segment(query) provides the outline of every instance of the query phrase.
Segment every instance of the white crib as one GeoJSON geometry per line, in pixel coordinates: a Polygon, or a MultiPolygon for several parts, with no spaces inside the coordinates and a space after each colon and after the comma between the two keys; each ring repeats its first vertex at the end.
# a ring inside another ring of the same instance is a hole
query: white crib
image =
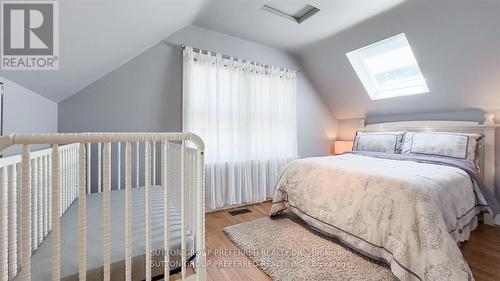
{"type": "Polygon", "coordinates": [[[180,251],[179,278],[183,280],[206,280],[204,181],[204,144],[198,136],[190,133],[83,133],[71,134],[15,135],[0,137],[0,151],[15,145],[22,145],[22,155],[11,156],[0,159],[0,280],[40,280],[40,275],[36,275],[40,268],[32,268],[32,264],[41,264],[35,258],[48,251],[46,241],[50,239],[50,280],[96,280],[96,269],[88,267],[87,255],[88,243],[87,238],[88,220],[96,219],[86,215],[93,213],[87,210],[87,201],[99,196],[102,207],[102,224],[98,227],[102,232],[102,265],[97,271],[100,280],[151,280],[161,272],[167,281],[172,269],[170,257],[171,209],[176,209],[179,214],[180,251]],[[66,271],[61,275],[61,251],[69,251],[61,246],[61,234],[61,222],[77,219],[78,237],[77,245],[78,263],[73,276],[66,271]],[[137,215],[132,208],[133,196],[137,196],[140,189],[144,199],[144,239],[145,251],[141,261],[143,271],[138,278],[136,253],[131,250],[134,240],[132,236],[133,223],[137,223],[137,215]],[[122,268],[116,266],[116,253],[111,252],[112,233],[116,233],[116,229],[111,229],[111,215],[116,202],[111,196],[116,196],[124,207],[124,255],[122,268]],[[162,222],[161,235],[152,223],[152,213],[157,207],[152,202],[152,192],[161,198],[162,222]],[[33,152],[29,151],[31,145],[48,145],[53,147],[33,152]],[[162,250],[160,268],[152,252],[162,250]],[[187,238],[194,240],[189,258],[186,242],[187,238]],[[152,240],[157,242],[160,238],[162,243],[159,247],[152,248],[152,240]]]}

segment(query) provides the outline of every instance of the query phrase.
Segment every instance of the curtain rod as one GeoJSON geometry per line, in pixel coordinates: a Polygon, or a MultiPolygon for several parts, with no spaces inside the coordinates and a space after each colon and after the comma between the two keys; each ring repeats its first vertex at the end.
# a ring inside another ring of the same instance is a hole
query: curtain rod
{"type": "MultiPolygon", "coordinates": [[[[218,54],[215,52],[210,51],[206,50],[203,50],[198,48],[194,48],[193,46],[193,51],[196,52],[202,53],[209,54],[212,56],[216,56],[218,54]]],[[[230,59],[233,58],[233,60],[240,60],[240,59],[239,57],[232,57],[228,55],[222,55],[222,58],[226,59],[230,59]]],[[[284,70],[291,70],[297,72],[295,73],[300,73],[301,71],[299,70],[283,68],[284,67],[280,67],[279,69],[284,70]]],[[[244,63],[245,62],[248,62],[254,65],[260,63],[250,61],[245,59],[241,59],[244,63]]],[[[187,46],[183,44],[179,44],[182,49],[185,49],[186,47],[187,46]]],[[[270,65],[266,65],[262,64],[265,68],[267,68],[271,67],[270,65]]]]}

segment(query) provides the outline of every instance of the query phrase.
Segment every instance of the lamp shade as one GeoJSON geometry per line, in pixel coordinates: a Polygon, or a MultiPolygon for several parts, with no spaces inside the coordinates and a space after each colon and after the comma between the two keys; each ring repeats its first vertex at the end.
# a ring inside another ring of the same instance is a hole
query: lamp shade
{"type": "Polygon", "coordinates": [[[352,151],[353,143],[353,141],[342,141],[336,140],[338,141],[334,141],[334,151],[333,151],[335,155],[341,154],[345,152],[352,151]]]}

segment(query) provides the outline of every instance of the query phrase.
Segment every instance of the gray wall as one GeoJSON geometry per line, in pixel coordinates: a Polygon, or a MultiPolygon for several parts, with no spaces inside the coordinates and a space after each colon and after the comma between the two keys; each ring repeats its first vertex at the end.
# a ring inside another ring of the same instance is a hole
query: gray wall
{"type": "MultiPolygon", "coordinates": [[[[393,115],[370,115],[366,117],[366,124],[371,124],[387,122],[405,121],[424,120],[441,120],[464,121],[469,121],[484,122],[484,115],[485,111],[476,109],[471,109],[469,110],[446,112],[439,112],[415,114],[393,115]]],[[[358,129],[363,118],[355,118],[351,119],[342,119],[338,120],[338,126],[339,130],[338,135],[340,140],[352,140],[355,136],[356,129],[358,129]]],[[[496,161],[495,168],[496,166],[496,196],[500,202],[500,131],[498,128],[496,131],[495,143],[496,161]]],[[[497,116],[496,123],[500,125],[500,110],[488,110],[488,112],[492,112],[497,116]]]]}
{"type": "Polygon", "coordinates": [[[384,115],[464,110],[468,108],[495,109],[500,108],[500,1],[496,0],[410,0],[394,8],[334,35],[309,45],[298,53],[306,71],[310,74],[312,82],[325,99],[337,119],[357,118],[372,114],[384,115]],[[372,101],[368,96],[345,54],[356,49],[403,32],[406,34],[430,89],[430,94],[410,96],[372,101]]]}
{"type": "MultiPolygon", "coordinates": [[[[4,126],[4,135],[16,133],[53,133],[57,132],[57,113],[58,107],[56,103],[45,98],[1,76],[0,81],[4,83],[5,87],[4,108],[3,122],[4,126]]],[[[5,151],[4,155],[10,155],[21,151],[19,147],[14,147],[5,151]]],[[[32,151],[41,148],[40,146],[33,146],[32,151]]]]}
{"type": "MultiPolygon", "coordinates": [[[[292,57],[282,51],[269,47],[209,30],[191,26],[180,30],[153,47],[71,97],[59,103],[59,132],[109,131],[149,131],[178,132],[182,130],[182,51],[179,46],[181,43],[226,54],[245,58],[268,64],[297,69],[299,65],[292,57]]],[[[336,121],[305,75],[301,72],[299,76],[297,110],[298,118],[298,150],[300,156],[324,155],[328,153],[331,140],[336,134],[336,121]]]]}

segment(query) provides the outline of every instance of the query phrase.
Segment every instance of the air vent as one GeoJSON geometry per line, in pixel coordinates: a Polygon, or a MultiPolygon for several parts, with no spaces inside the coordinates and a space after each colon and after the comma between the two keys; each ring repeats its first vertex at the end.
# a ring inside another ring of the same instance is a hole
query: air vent
{"type": "Polygon", "coordinates": [[[262,7],[263,10],[270,12],[274,14],[293,21],[299,24],[303,23],[306,20],[310,18],[321,10],[309,4],[307,4],[294,12],[290,9],[280,8],[267,4],[262,7]]]}
{"type": "Polygon", "coordinates": [[[236,216],[244,214],[249,213],[252,211],[247,208],[243,208],[245,209],[241,209],[230,211],[227,212],[232,216],[236,216]]]}

